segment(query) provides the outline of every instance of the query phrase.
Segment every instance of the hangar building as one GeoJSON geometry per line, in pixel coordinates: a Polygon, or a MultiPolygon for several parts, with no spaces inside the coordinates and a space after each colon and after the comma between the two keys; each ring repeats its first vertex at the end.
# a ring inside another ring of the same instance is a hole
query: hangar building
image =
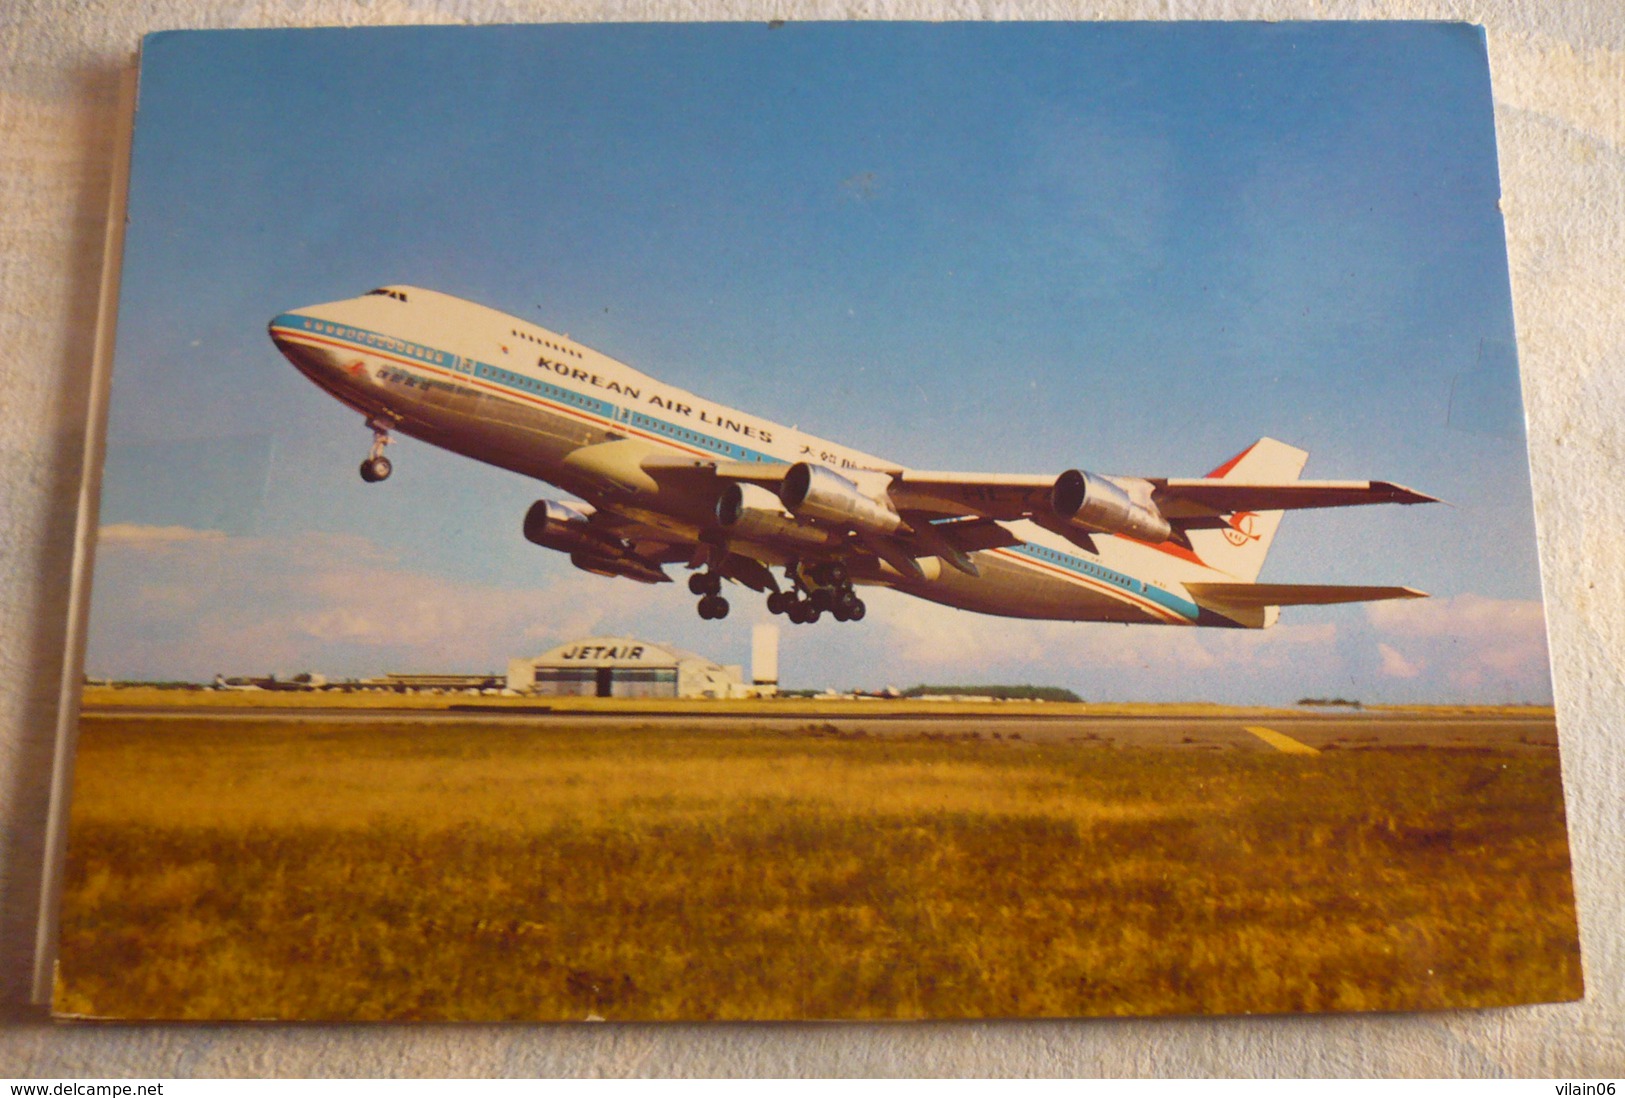
{"type": "Polygon", "coordinates": [[[506,687],[513,692],[530,695],[641,698],[741,697],[753,692],[743,679],[741,666],[722,666],[702,656],[665,645],[622,636],[601,636],[565,643],[537,657],[510,660],[506,687]]]}

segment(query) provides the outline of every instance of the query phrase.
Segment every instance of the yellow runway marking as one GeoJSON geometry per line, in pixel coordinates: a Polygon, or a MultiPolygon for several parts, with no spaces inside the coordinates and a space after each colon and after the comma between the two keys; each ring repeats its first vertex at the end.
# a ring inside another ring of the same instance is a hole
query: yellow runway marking
{"type": "Polygon", "coordinates": [[[1284,734],[1268,728],[1253,726],[1244,726],[1244,730],[1252,734],[1271,746],[1285,753],[1309,755],[1318,755],[1320,751],[1284,734]]]}

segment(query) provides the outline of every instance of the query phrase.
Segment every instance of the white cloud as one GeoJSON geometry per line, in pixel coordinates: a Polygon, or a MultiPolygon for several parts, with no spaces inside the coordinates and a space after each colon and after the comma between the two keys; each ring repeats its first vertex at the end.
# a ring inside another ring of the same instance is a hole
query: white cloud
{"type": "Polygon", "coordinates": [[[479,671],[504,668],[509,657],[602,628],[639,596],[630,583],[574,574],[518,590],[417,571],[362,537],[324,534],[250,538],[172,528],[107,528],[119,531],[98,565],[89,659],[93,673],[133,677],[207,677],[215,672],[316,670],[335,676],[414,668],[479,671]]]}
{"type": "MultiPolygon", "coordinates": [[[[756,597],[737,592],[735,618],[720,626],[695,620],[691,600],[677,585],[660,590],[572,571],[550,555],[538,556],[535,584],[497,585],[416,568],[362,536],[327,534],[239,537],[182,527],[108,526],[97,568],[88,668],[96,676],[205,679],[214,674],[318,671],[334,678],[393,670],[500,671],[510,658],[595,632],[633,633],[654,641],[672,641],[727,662],[743,654],[742,628],[752,619],[767,620],[756,597]]],[[[809,685],[870,685],[924,681],[1030,682],[1070,686],[1089,697],[1251,701],[1327,693],[1380,695],[1399,684],[1422,700],[1543,698],[1549,692],[1541,604],[1476,596],[1375,604],[1360,612],[1343,607],[1260,631],[1114,625],[998,618],[956,610],[885,590],[868,590],[871,613],[863,625],[825,625],[787,633],[783,657],[788,679],[809,685]]]]}
{"type": "MultiPolygon", "coordinates": [[[[1237,677],[1291,669],[1297,672],[1328,664],[1334,656],[1338,627],[1332,622],[1282,625],[1266,630],[1222,630],[996,618],[949,608],[887,591],[865,594],[887,636],[887,649],[893,658],[925,671],[935,668],[964,675],[967,668],[1024,670],[1043,668],[1058,672],[1113,671],[1160,674],[1179,681],[1204,673],[1234,673],[1237,677]]],[[[1203,691],[1193,683],[1191,697],[1203,691]]]]}
{"type": "Polygon", "coordinates": [[[161,547],[196,541],[216,541],[226,538],[225,534],[219,531],[198,529],[182,526],[162,526],[127,523],[116,523],[100,527],[98,531],[99,544],[103,547],[116,546],[130,546],[138,548],[161,547]]]}
{"type": "Polygon", "coordinates": [[[1415,678],[1420,675],[1422,668],[1420,664],[1411,662],[1400,652],[1386,643],[1378,643],[1378,650],[1381,656],[1381,669],[1383,674],[1398,678],[1415,678]]]}
{"type": "Polygon", "coordinates": [[[1392,600],[1366,604],[1367,618],[1382,631],[1402,636],[1425,637],[1473,635],[1486,632],[1498,634],[1513,633],[1522,635],[1534,632],[1544,635],[1544,611],[1540,600],[1500,600],[1470,593],[1446,598],[1392,600]]]}
{"type": "Polygon", "coordinates": [[[1483,697],[1490,693],[1511,698],[1542,698],[1549,689],[1549,669],[1543,606],[1539,600],[1501,600],[1470,593],[1452,597],[1368,604],[1365,614],[1381,639],[1378,645],[1384,674],[1410,678],[1428,669],[1463,697],[1483,697]]]}

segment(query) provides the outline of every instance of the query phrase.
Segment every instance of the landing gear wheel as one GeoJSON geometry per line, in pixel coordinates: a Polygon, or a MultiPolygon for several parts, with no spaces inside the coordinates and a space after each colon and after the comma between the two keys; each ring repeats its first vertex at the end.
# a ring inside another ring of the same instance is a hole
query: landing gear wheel
{"type": "Polygon", "coordinates": [[[713,573],[707,572],[697,572],[690,575],[688,582],[688,586],[691,593],[699,596],[718,595],[721,588],[721,578],[713,573]]]}
{"type": "Polygon", "coordinates": [[[379,420],[368,420],[367,425],[372,432],[373,440],[367,457],[360,467],[360,473],[363,480],[368,483],[376,483],[387,479],[392,471],[392,466],[389,460],[383,456],[384,448],[391,443],[387,424],[379,420]]]}
{"type": "Polygon", "coordinates": [[[812,612],[811,607],[804,601],[795,601],[788,608],[786,612],[790,621],[795,624],[805,624],[812,620],[809,616],[812,612]]]}
{"type": "Polygon", "coordinates": [[[708,594],[699,601],[698,608],[700,618],[708,620],[721,620],[727,616],[730,608],[727,600],[719,595],[708,594]]]}
{"type": "Polygon", "coordinates": [[[791,592],[775,592],[767,597],[767,608],[769,612],[775,615],[785,614],[795,603],[795,595],[791,592]]]}
{"type": "Polygon", "coordinates": [[[854,597],[854,605],[848,609],[848,620],[855,622],[863,620],[866,615],[866,605],[862,600],[854,597]]]}

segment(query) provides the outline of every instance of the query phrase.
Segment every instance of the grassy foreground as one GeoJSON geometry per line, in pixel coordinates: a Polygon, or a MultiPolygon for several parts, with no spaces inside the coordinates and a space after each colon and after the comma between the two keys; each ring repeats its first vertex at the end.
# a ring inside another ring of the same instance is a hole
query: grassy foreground
{"type": "Polygon", "coordinates": [[[84,720],[71,828],[57,1010],[131,1018],[516,1019],[902,1018],[1441,1008],[1576,998],[1581,987],[1556,752],[1340,750],[1308,758],[1261,751],[1198,752],[820,732],[592,729],[552,722],[533,728],[443,722],[432,726],[170,722],[99,716],[84,720]]]}

